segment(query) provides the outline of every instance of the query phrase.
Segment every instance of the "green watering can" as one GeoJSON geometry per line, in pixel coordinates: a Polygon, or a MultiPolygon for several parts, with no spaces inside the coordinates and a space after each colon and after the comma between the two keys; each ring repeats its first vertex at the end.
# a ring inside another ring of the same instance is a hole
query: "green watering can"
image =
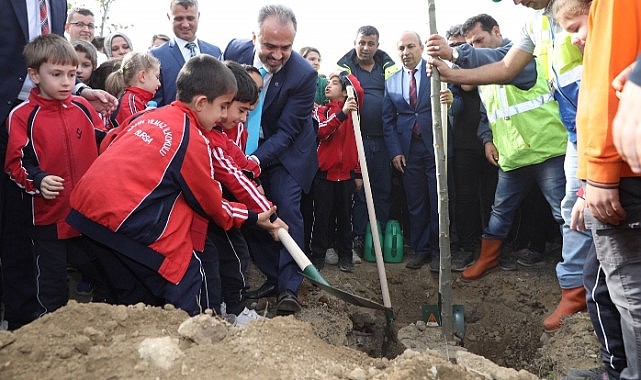
{"type": "MultiPolygon", "coordinates": [[[[373,245],[373,240],[370,223],[368,222],[366,228],[364,240],[364,257],[365,261],[370,262],[376,262],[375,252],[373,245]]],[[[380,242],[382,248],[384,241],[381,227],[381,223],[377,221],[378,230],[378,234],[380,242]]]]}
{"type": "Polygon", "coordinates": [[[404,243],[402,229],[399,220],[390,220],[387,222],[383,247],[383,257],[385,262],[392,263],[399,263],[403,261],[403,251],[404,243]]]}

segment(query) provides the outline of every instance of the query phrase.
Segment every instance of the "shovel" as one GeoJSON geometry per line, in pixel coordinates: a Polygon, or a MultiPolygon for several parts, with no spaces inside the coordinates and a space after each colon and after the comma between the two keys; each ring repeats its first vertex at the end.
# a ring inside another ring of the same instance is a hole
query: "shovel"
{"type": "Polygon", "coordinates": [[[281,228],[277,231],[279,239],[302,271],[303,276],[324,290],[338,298],[357,306],[385,311],[386,318],[387,322],[383,339],[383,346],[382,350],[383,356],[387,353],[387,349],[391,332],[391,323],[393,319],[393,313],[392,309],[378,303],[362,297],[333,287],[321,276],[319,271],[312,263],[285,229],[281,228]]]}

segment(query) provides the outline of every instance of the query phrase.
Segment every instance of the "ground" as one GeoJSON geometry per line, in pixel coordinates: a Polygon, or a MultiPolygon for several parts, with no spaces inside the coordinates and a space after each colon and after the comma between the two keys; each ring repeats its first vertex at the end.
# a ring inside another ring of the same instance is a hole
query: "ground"
{"type": "MultiPolygon", "coordinates": [[[[191,319],[183,312],[170,307],[160,308],[137,305],[129,307],[71,301],[67,306],[14,332],[0,331],[0,379],[172,379],[184,377],[246,379],[447,379],[557,379],[571,368],[591,368],[599,365],[597,343],[586,313],[580,313],[567,320],[557,333],[550,335],[543,332],[540,322],[557,304],[561,293],[553,270],[560,254],[553,252],[547,256],[545,266],[508,272],[498,271],[472,283],[461,283],[458,273],[452,275],[453,303],[464,306],[465,332],[462,348],[453,341],[446,345],[438,327],[425,327],[420,305],[437,303],[438,277],[426,270],[407,270],[402,263],[385,265],[394,317],[392,332],[393,338],[386,351],[386,357],[381,357],[386,319],[383,312],[350,305],[305,281],[299,295],[304,305],[303,311],[294,317],[277,317],[253,323],[243,329],[229,326],[221,320],[205,315],[191,319]]],[[[334,287],[382,303],[380,286],[376,264],[363,262],[350,274],[341,272],[334,266],[326,266],[320,274],[334,287]]],[[[249,273],[253,286],[260,286],[262,279],[253,267],[249,273]]],[[[269,309],[271,298],[251,306],[269,309]]]]}

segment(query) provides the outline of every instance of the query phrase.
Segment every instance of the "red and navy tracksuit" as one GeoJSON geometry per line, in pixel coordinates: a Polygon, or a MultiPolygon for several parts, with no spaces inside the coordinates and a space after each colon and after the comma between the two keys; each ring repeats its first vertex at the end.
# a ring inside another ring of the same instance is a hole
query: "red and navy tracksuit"
{"type": "MultiPolygon", "coordinates": [[[[313,116],[318,122],[318,153],[319,168],[313,183],[314,205],[314,220],[312,228],[311,245],[311,260],[318,268],[323,266],[326,252],[329,247],[330,228],[336,226],[335,246],[340,260],[351,260],[351,249],[352,233],[351,216],[352,196],[355,190],[354,179],[360,170],[351,113],[347,115],[342,111],[344,101],[337,102],[333,101],[323,105],[315,105],[313,116]]],[[[363,91],[356,78],[350,75],[358,99],[363,99],[363,91]]]]}
{"type": "Polygon", "coordinates": [[[141,111],[146,109],[148,102],[152,99],[154,94],[151,92],[136,86],[131,86],[126,88],[119,100],[117,109],[112,114],[110,120],[113,128],[120,126],[131,116],[141,111]]]}
{"type": "Polygon", "coordinates": [[[33,88],[28,99],[13,110],[7,120],[8,140],[5,164],[5,170],[16,184],[32,197],[32,229],[30,234],[33,243],[37,288],[36,296],[42,313],[51,312],[66,304],[68,299],[67,262],[83,271],[85,243],[78,232],[64,220],[70,210],[70,195],[82,176],[97,157],[97,140],[104,135],[104,126],[101,118],[93,108],[83,97],[70,96],[63,101],[43,98],[38,88],[33,88]],[[45,199],[40,192],[42,180],[50,174],[64,178],[64,189],[53,199],[45,199]]]}
{"type": "Polygon", "coordinates": [[[203,274],[198,251],[204,247],[206,226],[202,222],[206,217],[225,230],[245,224],[256,224],[257,214],[242,204],[223,200],[220,183],[215,179],[207,130],[199,123],[196,113],[181,101],[174,101],[171,105],[146,112],[131,121],[113,140],[109,146],[97,159],[78,184],[71,197],[72,210],[67,220],[81,232],[112,250],[113,254],[101,256],[118,303],[135,303],[155,296],[162,302],[171,303],[193,315],[202,311],[203,274]]]}
{"type": "MultiPolygon", "coordinates": [[[[217,306],[224,301],[226,305],[226,313],[238,315],[245,308],[244,291],[250,287],[245,277],[250,258],[247,243],[240,229],[233,228],[226,231],[214,225],[210,225],[208,231],[209,242],[202,257],[206,270],[209,292],[213,299],[213,304],[217,306]]],[[[258,190],[256,182],[260,172],[260,166],[254,161],[248,158],[233,140],[217,125],[209,134],[214,170],[214,176],[221,184],[227,198],[236,200],[244,204],[251,210],[258,212],[268,211],[273,204],[258,190]]]]}

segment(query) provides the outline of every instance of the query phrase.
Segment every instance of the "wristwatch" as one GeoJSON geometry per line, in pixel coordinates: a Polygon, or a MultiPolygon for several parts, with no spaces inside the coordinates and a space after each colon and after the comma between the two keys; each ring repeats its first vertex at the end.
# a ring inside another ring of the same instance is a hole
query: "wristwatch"
{"type": "Polygon", "coordinates": [[[81,96],[82,91],[84,91],[86,89],[90,89],[90,87],[85,85],[81,85],[83,86],[80,86],[76,92],[77,97],[78,96],[81,96]]]}
{"type": "Polygon", "coordinates": [[[452,49],[452,61],[450,62],[456,63],[458,61],[459,57],[459,53],[456,47],[455,47],[453,48],[452,49]]]}

